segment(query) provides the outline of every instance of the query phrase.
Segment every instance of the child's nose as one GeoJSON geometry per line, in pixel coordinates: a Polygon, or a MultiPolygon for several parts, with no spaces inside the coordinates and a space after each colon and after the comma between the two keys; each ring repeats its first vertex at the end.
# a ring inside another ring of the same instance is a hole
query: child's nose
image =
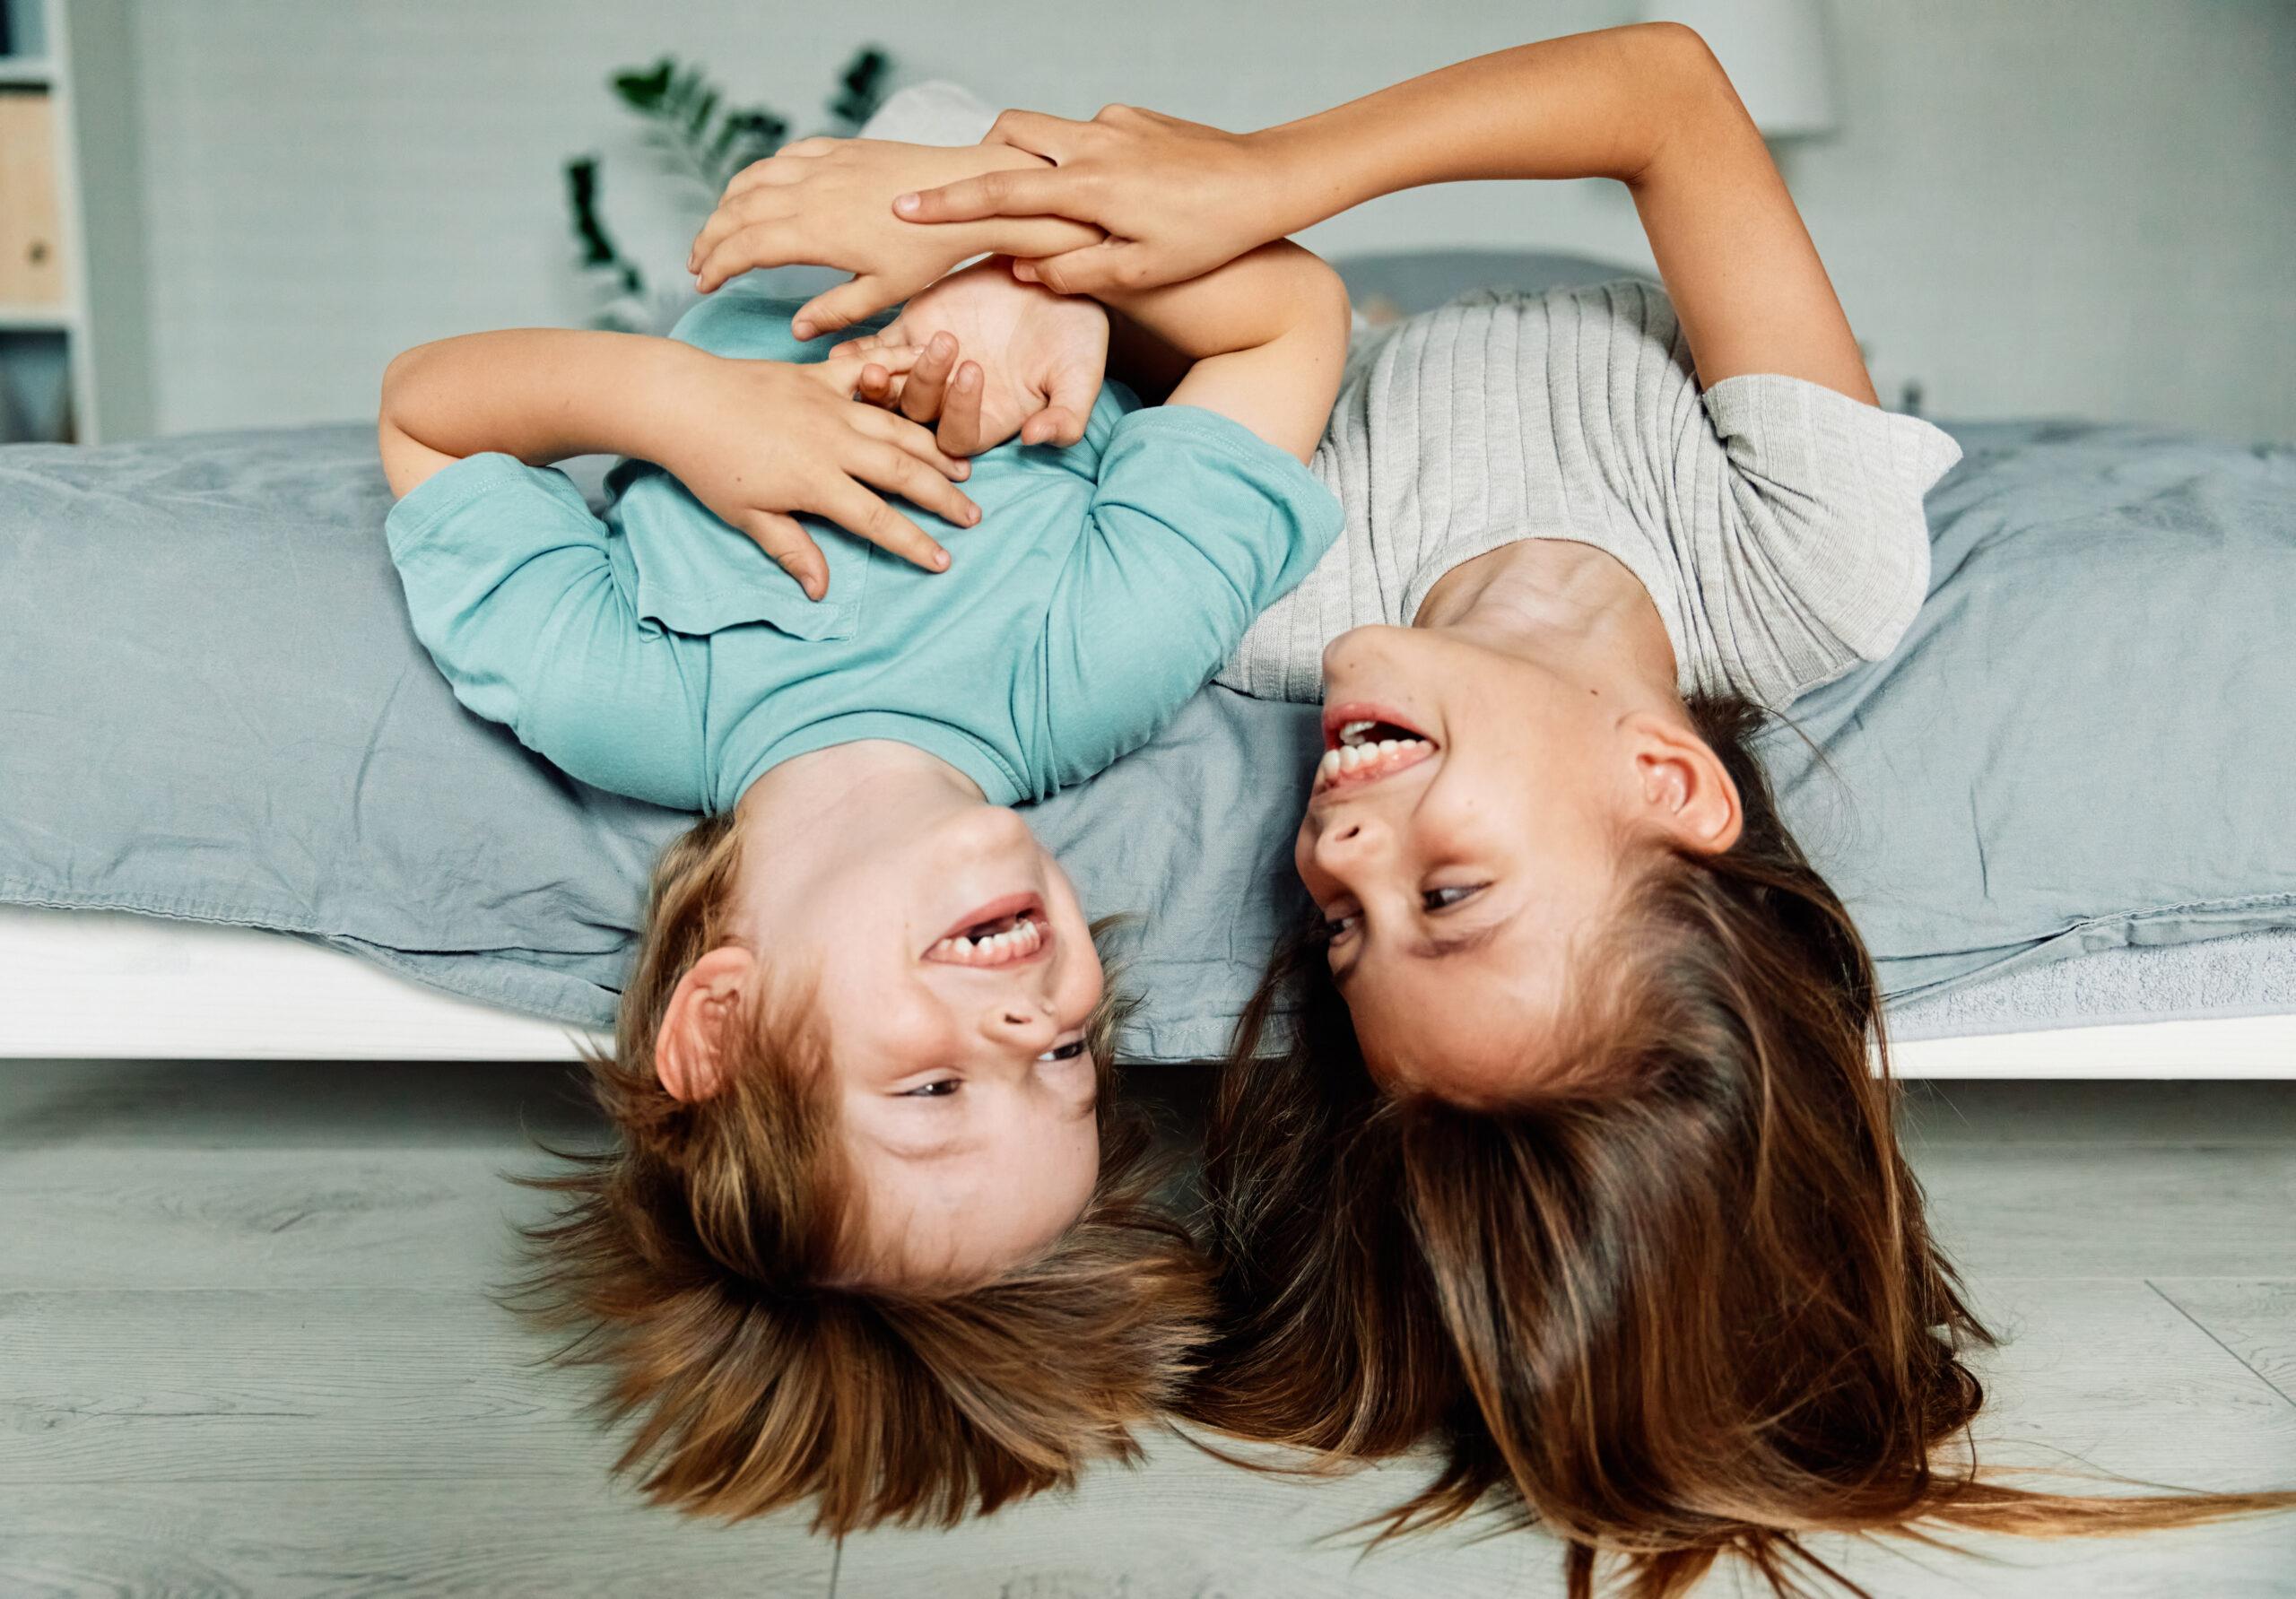
{"type": "Polygon", "coordinates": [[[1031,1057],[1051,1047],[1059,1031],[1049,1004],[1033,996],[1022,998],[1009,998],[991,1005],[983,1016],[983,1032],[995,1043],[1026,1051],[1031,1057]]]}

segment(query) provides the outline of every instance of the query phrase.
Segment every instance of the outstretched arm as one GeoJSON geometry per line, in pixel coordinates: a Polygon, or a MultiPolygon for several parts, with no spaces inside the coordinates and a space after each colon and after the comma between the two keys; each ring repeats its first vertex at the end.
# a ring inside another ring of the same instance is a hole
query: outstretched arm
{"type": "Polygon", "coordinates": [[[1706,44],[1688,28],[1662,23],[1609,30],[1523,46],[1449,66],[1292,124],[1240,135],[1126,108],[1109,108],[1090,124],[1008,111],[992,137],[1056,162],[1048,172],[1009,168],[898,199],[897,214],[921,222],[976,226],[987,218],[1062,216],[1101,229],[1106,240],[1035,263],[1036,276],[1059,291],[1091,293],[1187,278],[1265,240],[1284,236],[1377,196],[1422,185],[1474,179],[1612,178],[1631,189],[1705,386],[1749,371],[1800,377],[1872,404],[1872,384],[1825,270],[1760,135],[1706,44]]]}
{"type": "Polygon", "coordinates": [[[393,491],[402,497],[458,458],[497,451],[536,465],[586,453],[625,454],[661,464],[721,518],[751,536],[817,600],[827,591],[827,564],[792,512],[813,512],[930,570],[944,569],[949,558],[938,543],[865,485],[898,495],[966,526],[978,520],[978,509],[952,485],[969,468],[942,452],[919,424],[849,397],[868,364],[908,370],[919,352],[888,350],[811,366],[718,357],[671,340],[608,333],[527,328],[461,336],[418,347],[395,359],[385,377],[378,438],[393,491]]]}

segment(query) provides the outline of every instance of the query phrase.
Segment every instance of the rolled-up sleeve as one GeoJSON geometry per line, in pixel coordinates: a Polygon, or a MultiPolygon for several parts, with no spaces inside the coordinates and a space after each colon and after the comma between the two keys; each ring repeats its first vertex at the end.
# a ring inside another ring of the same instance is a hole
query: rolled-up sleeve
{"type": "Polygon", "coordinates": [[[1718,516],[1721,548],[1709,552],[1700,579],[1723,587],[1727,626],[1718,641],[1742,677],[1759,686],[1770,702],[1781,704],[1857,665],[1885,658],[1903,636],[1928,590],[1930,547],[1923,497],[1961,454],[1952,438],[1921,419],[1888,413],[1811,382],[1779,375],[1749,375],[1717,383],[1703,397],[1724,492],[1718,516]]]}
{"type": "Polygon", "coordinates": [[[1062,766],[1095,771],[1147,740],[1227,660],[1258,613],[1299,584],[1337,537],[1342,516],[1338,500],[1300,462],[1225,416],[1187,405],[1135,412],[1118,423],[1102,458],[1083,553],[1051,618],[1050,709],[1062,766]]]}
{"type": "Polygon", "coordinates": [[[386,529],[416,634],[463,704],[479,716],[506,726],[525,743],[575,778],[600,787],[666,805],[699,810],[704,795],[700,721],[674,639],[639,619],[614,578],[607,551],[608,531],[562,473],[529,467],[508,456],[484,453],[457,463],[427,479],[392,509],[386,529]]]}

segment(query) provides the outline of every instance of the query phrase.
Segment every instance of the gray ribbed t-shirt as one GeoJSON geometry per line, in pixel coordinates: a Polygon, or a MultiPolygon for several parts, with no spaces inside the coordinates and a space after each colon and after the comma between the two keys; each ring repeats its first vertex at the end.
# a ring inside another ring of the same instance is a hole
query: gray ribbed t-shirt
{"type": "Polygon", "coordinates": [[[1649,590],[1673,644],[1684,691],[1733,690],[1773,708],[1896,646],[1926,592],[1929,549],[1922,496],[1961,456],[1952,439],[1922,420],[1883,412],[1810,382],[1775,375],[1741,375],[1701,393],[1673,307],[1657,285],[1628,280],[1538,295],[1484,291],[1407,320],[1358,344],[1312,469],[1345,506],[1344,534],[1303,584],[1261,616],[1218,681],[1257,697],[1320,700],[1322,648],[1342,631],[1368,623],[1409,624],[1434,581],[1462,562],[1520,538],[1553,537],[1587,543],[1615,557],[1649,590]]]}

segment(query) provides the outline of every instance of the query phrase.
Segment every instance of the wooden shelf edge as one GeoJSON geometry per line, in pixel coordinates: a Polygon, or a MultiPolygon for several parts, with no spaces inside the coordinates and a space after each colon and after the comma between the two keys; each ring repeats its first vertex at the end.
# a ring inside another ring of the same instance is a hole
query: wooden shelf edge
{"type": "Polygon", "coordinates": [[[78,319],[72,309],[63,307],[13,306],[0,304],[0,333],[39,333],[47,332],[68,334],[76,330],[78,319]]]}

